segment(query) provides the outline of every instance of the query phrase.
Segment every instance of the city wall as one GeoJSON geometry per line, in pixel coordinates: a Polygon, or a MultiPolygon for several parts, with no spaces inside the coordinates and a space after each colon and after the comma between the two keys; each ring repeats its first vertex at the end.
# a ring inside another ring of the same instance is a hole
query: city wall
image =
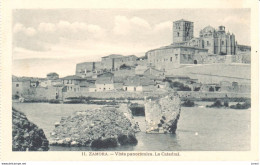
{"type": "MultiPolygon", "coordinates": [[[[147,93],[141,92],[123,92],[125,91],[119,92],[114,92],[110,91],[112,92],[73,92],[69,93],[69,92],[63,94],[64,99],[65,98],[72,97],[80,97],[80,96],[97,98],[104,99],[119,99],[123,98],[128,99],[126,98],[137,99],[143,99],[146,97],[162,97],[166,95],[167,93],[162,91],[158,92],[145,92],[147,93]]],[[[179,94],[181,98],[223,98],[227,96],[231,98],[236,98],[245,97],[249,98],[251,97],[250,93],[238,93],[214,92],[204,92],[184,91],[178,91],[178,95],[179,94]]]]}

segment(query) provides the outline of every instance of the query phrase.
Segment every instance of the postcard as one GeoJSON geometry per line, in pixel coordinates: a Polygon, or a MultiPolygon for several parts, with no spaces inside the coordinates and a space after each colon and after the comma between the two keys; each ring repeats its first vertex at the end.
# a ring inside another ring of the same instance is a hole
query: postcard
{"type": "Polygon", "coordinates": [[[245,161],[258,162],[259,143],[258,60],[259,30],[257,1],[244,0],[182,1],[140,1],[132,0],[90,1],[35,1],[27,0],[15,1],[2,2],[1,65],[1,161],[80,161],[100,160],[185,161],[245,161]]]}

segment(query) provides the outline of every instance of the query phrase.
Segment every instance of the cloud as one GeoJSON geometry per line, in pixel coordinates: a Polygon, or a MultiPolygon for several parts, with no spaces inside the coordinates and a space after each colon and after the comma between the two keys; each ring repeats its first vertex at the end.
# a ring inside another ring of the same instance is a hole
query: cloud
{"type": "Polygon", "coordinates": [[[172,29],[172,22],[170,21],[165,21],[167,22],[162,22],[156,25],[155,24],[154,30],[155,32],[167,30],[168,31],[172,29]]]}
{"type": "Polygon", "coordinates": [[[230,16],[220,19],[218,19],[218,22],[223,24],[227,24],[231,23],[234,24],[238,24],[242,25],[240,24],[249,25],[250,23],[250,19],[246,18],[248,19],[242,17],[230,16]]]}
{"type": "Polygon", "coordinates": [[[38,27],[38,31],[44,33],[44,32],[49,33],[54,33],[55,32],[57,28],[55,24],[51,23],[40,23],[38,27]]]}
{"type": "Polygon", "coordinates": [[[15,24],[15,25],[13,29],[14,34],[19,33],[23,33],[28,36],[34,36],[36,34],[36,30],[34,28],[30,27],[27,28],[23,25],[19,23],[15,24]]]}
{"type": "Polygon", "coordinates": [[[14,46],[22,47],[30,50],[43,51],[47,51],[51,49],[52,45],[53,44],[57,44],[59,43],[61,38],[67,38],[73,40],[90,40],[105,37],[106,33],[104,29],[97,25],[84,23],[85,22],[70,22],[61,20],[58,22],[54,23],[44,22],[40,23],[34,27],[27,27],[20,23],[16,23],[13,28],[14,46]]]}
{"type": "Polygon", "coordinates": [[[150,31],[148,30],[151,30],[151,27],[149,23],[145,20],[138,17],[134,17],[130,19],[124,16],[115,16],[114,23],[115,21],[115,25],[113,29],[114,34],[119,35],[125,35],[138,34],[139,36],[139,32],[141,35],[150,31]]]}
{"type": "Polygon", "coordinates": [[[166,44],[170,44],[171,40],[171,30],[172,24],[170,21],[158,23],[153,25],[151,24],[147,21],[146,20],[139,17],[134,17],[128,18],[124,16],[115,16],[114,21],[113,34],[116,35],[112,37],[114,37],[116,41],[127,42],[132,43],[132,44],[136,43],[144,45],[151,47],[151,45],[156,46],[161,46],[166,44]]]}

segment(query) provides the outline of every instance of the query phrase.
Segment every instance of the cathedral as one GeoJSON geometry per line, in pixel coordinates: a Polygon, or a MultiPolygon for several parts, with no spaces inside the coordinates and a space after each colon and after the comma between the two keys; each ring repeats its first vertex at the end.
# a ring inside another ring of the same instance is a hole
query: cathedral
{"type": "Polygon", "coordinates": [[[200,36],[198,37],[194,37],[193,34],[193,28],[194,30],[193,22],[187,21],[182,19],[182,20],[177,21],[173,22],[173,41],[172,45],[183,45],[202,48],[208,49],[208,53],[210,54],[229,55],[235,55],[236,53],[236,46],[237,44],[235,39],[235,35],[225,31],[225,26],[221,26],[220,25],[218,29],[216,29],[210,26],[205,27],[205,28],[200,31],[200,36]]]}
{"type": "Polygon", "coordinates": [[[206,27],[200,31],[199,37],[194,37],[194,23],[183,19],[177,21],[173,22],[172,33],[173,31],[173,41],[170,45],[150,50],[146,54],[148,61],[149,65],[161,70],[165,70],[178,67],[182,64],[198,64],[227,62],[237,60],[239,56],[232,56],[245,52],[248,54],[252,51],[250,46],[243,46],[237,45],[236,39],[234,34],[226,31],[225,26],[220,26],[216,29],[210,26],[206,27]]]}

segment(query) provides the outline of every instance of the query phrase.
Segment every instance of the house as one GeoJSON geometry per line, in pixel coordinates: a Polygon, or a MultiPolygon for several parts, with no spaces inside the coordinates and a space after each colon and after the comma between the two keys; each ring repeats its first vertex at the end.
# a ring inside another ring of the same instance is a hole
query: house
{"type": "Polygon", "coordinates": [[[88,92],[97,92],[96,86],[95,83],[90,83],[88,86],[88,92]]]}
{"type": "Polygon", "coordinates": [[[31,84],[30,80],[24,80],[20,78],[14,77],[12,79],[12,96],[15,96],[20,97],[25,94],[28,94],[30,90],[31,84]]]}
{"type": "Polygon", "coordinates": [[[48,97],[50,99],[54,99],[63,100],[63,92],[66,92],[67,91],[67,87],[62,84],[56,84],[58,85],[49,86],[47,89],[48,93],[47,91],[48,97]]]}
{"type": "Polygon", "coordinates": [[[71,76],[67,76],[63,78],[62,79],[63,85],[67,88],[64,88],[64,92],[80,92],[80,86],[83,82],[87,82],[85,81],[87,80],[78,76],[72,75],[71,76]]]}
{"type": "Polygon", "coordinates": [[[114,77],[113,81],[114,83],[114,88],[117,90],[123,90],[123,86],[125,78],[126,77],[114,77]]]}
{"type": "Polygon", "coordinates": [[[103,76],[105,77],[98,77],[95,83],[96,87],[96,91],[109,91],[114,90],[114,88],[113,77],[109,77],[103,76]]]}
{"type": "Polygon", "coordinates": [[[150,91],[155,90],[155,81],[146,76],[141,76],[135,75],[137,76],[129,76],[125,81],[123,87],[124,91],[133,92],[137,92],[150,91]]]}

